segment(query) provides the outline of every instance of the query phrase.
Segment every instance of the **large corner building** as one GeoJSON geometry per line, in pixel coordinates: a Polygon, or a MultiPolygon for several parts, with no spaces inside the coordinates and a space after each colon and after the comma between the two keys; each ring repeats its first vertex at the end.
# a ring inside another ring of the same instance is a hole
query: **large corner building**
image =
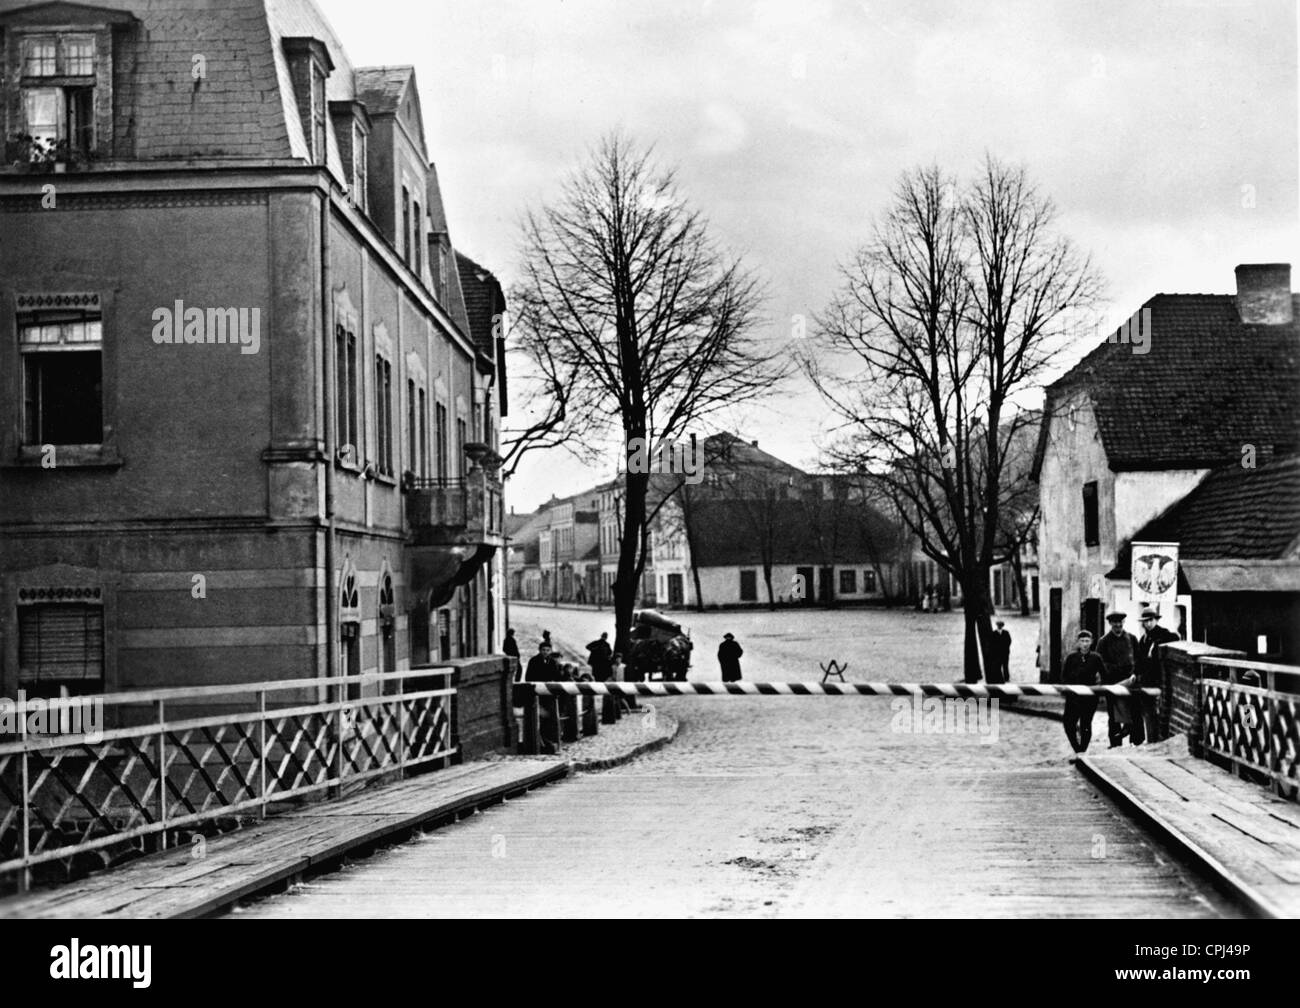
{"type": "Polygon", "coordinates": [[[0,125],[7,145],[0,175],[0,693],[57,694],[384,671],[493,652],[503,630],[498,610],[502,508],[498,453],[501,289],[490,272],[455,251],[423,131],[419,94],[411,67],[356,68],[310,0],[114,0],[94,5],[0,0],[0,125]]]}

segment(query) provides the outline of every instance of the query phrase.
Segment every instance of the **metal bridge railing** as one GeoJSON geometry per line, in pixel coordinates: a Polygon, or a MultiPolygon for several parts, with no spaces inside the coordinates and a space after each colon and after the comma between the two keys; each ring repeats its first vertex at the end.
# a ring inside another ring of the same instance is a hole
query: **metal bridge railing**
{"type": "Polygon", "coordinates": [[[393,673],[153,690],[39,701],[49,725],[85,723],[65,715],[96,702],[112,713],[103,730],[72,735],[30,732],[27,717],[16,717],[17,741],[0,741],[0,883],[26,890],[36,868],[45,879],[58,880],[111,864],[136,851],[167,847],[168,831],[240,825],[245,818],[265,818],[270,805],[417,768],[439,766],[456,752],[453,741],[451,668],[426,668],[393,673]],[[379,684],[378,695],[360,696],[366,685],[379,684]],[[221,713],[202,713],[219,705],[221,713]]]}

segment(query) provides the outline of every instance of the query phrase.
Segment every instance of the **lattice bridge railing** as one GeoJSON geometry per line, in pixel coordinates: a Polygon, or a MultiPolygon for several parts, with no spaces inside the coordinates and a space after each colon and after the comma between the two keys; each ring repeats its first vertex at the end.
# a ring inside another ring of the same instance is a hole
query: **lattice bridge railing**
{"type": "Polygon", "coordinates": [[[1201,661],[1202,740],[1205,752],[1243,776],[1269,786],[1275,793],[1292,800],[1300,799],[1300,667],[1222,658],[1208,658],[1201,661]]]}
{"type": "Polygon", "coordinates": [[[169,831],[217,832],[275,812],[275,806],[377,777],[439,766],[454,755],[452,669],[426,668],[395,673],[133,692],[42,701],[44,725],[76,725],[81,734],[33,733],[20,708],[16,714],[17,741],[0,742],[0,886],[25,890],[35,870],[42,879],[65,879],[167,845],[169,831]],[[98,731],[90,732],[81,713],[87,703],[102,704],[98,731]]]}

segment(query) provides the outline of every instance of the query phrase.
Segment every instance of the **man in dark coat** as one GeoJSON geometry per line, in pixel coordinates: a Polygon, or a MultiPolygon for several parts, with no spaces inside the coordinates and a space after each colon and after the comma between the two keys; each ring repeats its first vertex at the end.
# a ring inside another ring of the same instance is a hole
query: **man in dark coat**
{"type": "MultiPolygon", "coordinates": [[[[1097,644],[1097,653],[1106,667],[1102,684],[1113,685],[1121,684],[1134,674],[1138,639],[1124,630],[1125,614],[1121,612],[1111,612],[1106,618],[1111,628],[1097,644]]],[[[1120,746],[1124,737],[1130,733],[1132,714],[1128,697],[1107,696],[1108,730],[1111,749],[1120,746]]]]}
{"type": "Polygon", "coordinates": [[[1005,628],[1004,621],[998,620],[996,624],[997,629],[994,633],[994,639],[997,649],[996,653],[997,665],[1000,676],[1000,681],[1004,683],[1009,682],[1009,655],[1011,644],[1011,635],[1005,628]]]}
{"type": "MultiPolygon", "coordinates": [[[[1159,614],[1154,610],[1149,608],[1142,611],[1140,621],[1143,633],[1137,640],[1134,675],[1129,685],[1139,687],[1161,687],[1163,679],[1162,659],[1163,655],[1163,645],[1180,639],[1176,633],[1159,625],[1159,614]]],[[[1149,738],[1154,739],[1157,733],[1156,698],[1144,695],[1131,698],[1132,722],[1130,741],[1134,745],[1141,745],[1149,738]]]]}
{"type": "Polygon", "coordinates": [[[611,670],[612,648],[608,641],[608,632],[603,632],[598,639],[588,644],[587,649],[589,653],[588,663],[591,669],[592,676],[595,681],[604,682],[610,678],[611,670]]]}
{"type": "Polygon", "coordinates": [[[518,645],[513,628],[507,628],[505,638],[502,646],[504,654],[517,659],[520,658],[520,654],[518,645]]]}
{"type": "Polygon", "coordinates": [[[718,659],[721,671],[722,680],[726,682],[740,681],[741,677],[740,659],[744,651],[731,633],[725,633],[723,641],[718,648],[718,659]]]}
{"type": "MultiPolygon", "coordinates": [[[[1061,678],[1062,684],[1094,686],[1101,683],[1106,668],[1097,654],[1091,651],[1094,635],[1085,630],[1079,633],[1077,639],[1077,649],[1066,657],[1062,667],[1061,678]]],[[[1063,721],[1067,738],[1076,753],[1085,752],[1090,744],[1092,723],[1100,699],[1096,695],[1086,696],[1066,695],[1063,721]]]]}
{"type": "Polygon", "coordinates": [[[539,645],[538,652],[529,660],[524,679],[528,682],[543,682],[556,681],[561,678],[560,669],[552,653],[550,645],[544,642],[539,645]]]}

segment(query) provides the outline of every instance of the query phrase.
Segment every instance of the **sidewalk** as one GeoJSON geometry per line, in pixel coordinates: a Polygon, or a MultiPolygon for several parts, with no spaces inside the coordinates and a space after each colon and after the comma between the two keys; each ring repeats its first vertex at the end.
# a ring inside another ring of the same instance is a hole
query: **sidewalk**
{"type": "Polygon", "coordinates": [[[387,786],[373,787],[346,799],[314,803],[247,828],[205,840],[203,845],[176,847],[65,885],[0,901],[0,918],[125,919],[193,918],[213,914],[241,900],[327,867],[351,852],[367,850],[421,826],[451,821],[567,776],[568,764],[553,758],[548,761],[510,764],[479,762],[438,770],[387,786]]]}
{"type": "Polygon", "coordinates": [[[1300,805],[1277,797],[1264,788],[1239,779],[1210,762],[1189,756],[1184,738],[1178,737],[1137,750],[1126,747],[1115,754],[1091,754],[1079,757],[1077,764],[1084,774],[1146,828],[1187,857],[1219,885],[1263,917],[1300,918],[1300,805]]]}

